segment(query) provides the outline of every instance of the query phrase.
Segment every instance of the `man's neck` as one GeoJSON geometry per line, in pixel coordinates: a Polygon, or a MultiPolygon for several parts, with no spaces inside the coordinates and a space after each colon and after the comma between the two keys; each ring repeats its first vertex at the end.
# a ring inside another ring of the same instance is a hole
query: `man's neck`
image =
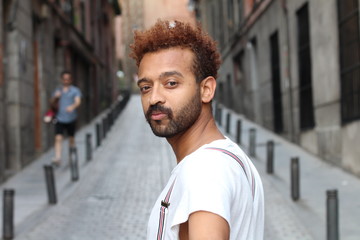
{"type": "Polygon", "coordinates": [[[167,139],[173,150],[176,156],[178,164],[184,157],[195,151],[202,146],[216,140],[225,139],[225,138],[222,134],[217,127],[213,117],[210,112],[206,113],[202,113],[193,125],[186,131],[174,137],[167,139]]]}
{"type": "Polygon", "coordinates": [[[72,85],[63,85],[62,87],[64,91],[67,91],[70,87],[72,85]]]}

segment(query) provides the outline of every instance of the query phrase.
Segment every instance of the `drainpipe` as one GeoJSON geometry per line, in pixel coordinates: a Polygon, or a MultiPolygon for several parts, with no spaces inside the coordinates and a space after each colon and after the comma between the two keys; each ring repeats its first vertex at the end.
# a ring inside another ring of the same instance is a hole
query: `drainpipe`
{"type": "Polygon", "coordinates": [[[290,29],[288,11],[287,5],[287,1],[286,0],[282,0],[282,6],[284,14],[285,19],[286,31],[286,41],[287,47],[286,45],[287,57],[287,70],[286,68],[287,76],[287,84],[289,93],[288,95],[289,97],[288,102],[289,100],[290,125],[289,123],[290,140],[295,143],[295,125],[294,121],[293,100],[293,90],[291,74],[291,58],[290,37],[290,29]]]}

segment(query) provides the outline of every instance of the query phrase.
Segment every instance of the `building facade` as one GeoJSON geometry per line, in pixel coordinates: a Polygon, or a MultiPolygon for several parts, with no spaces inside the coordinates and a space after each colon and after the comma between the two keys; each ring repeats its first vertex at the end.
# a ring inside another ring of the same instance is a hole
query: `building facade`
{"type": "Polygon", "coordinates": [[[116,14],[120,14],[120,8],[117,1],[93,0],[95,1],[67,0],[31,0],[27,1],[13,0],[5,0],[0,2],[0,146],[0,176],[2,180],[23,168],[53,144],[53,126],[43,123],[43,116],[49,106],[49,101],[55,88],[60,85],[60,73],[64,70],[70,70],[73,75],[74,84],[80,88],[83,94],[82,105],[79,110],[78,126],[87,123],[103,109],[112,103],[118,93],[115,73],[117,69],[114,49],[113,18],[116,14]]]}
{"type": "Polygon", "coordinates": [[[360,139],[360,79],[359,0],[232,0],[202,0],[197,6],[204,26],[217,41],[221,50],[223,63],[220,70],[217,99],[225,105],[296,143],[325,160],[360,176],[360,150],[358,146],[360,139]]]}

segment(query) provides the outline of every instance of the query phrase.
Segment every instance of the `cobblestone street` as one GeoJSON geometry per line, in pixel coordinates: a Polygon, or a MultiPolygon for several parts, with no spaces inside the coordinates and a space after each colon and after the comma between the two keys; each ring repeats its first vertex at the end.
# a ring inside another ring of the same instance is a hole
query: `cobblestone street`
{"type": "MultiPolygon", "coordinates": [[[[138,240],[145,239],[147,221],[153,204],[158,194],[166,182],[175,163],[172,151],[166,140],[154,136],[151,131],[143,116],[139,96],[134,95],[100,146],[95,151],[92,162],[80,162],[80,180],[74,183],[69,180],[68,175],[69,167],[65,165],[55,170],[62,186],[59,193],[59,203],[53,206],[46,205],[23,219],[17,225],[16,240],[82,240],[86,239],[107,240],[138,240]]],[[[325,200],[323,192],[329,186],[313,184],[310,192],[305,189],[304,195],[297,204],[290,200],[286,179],[288,175],[287,163],[276,166],[275,175],[265,174],[264,147],[260,142],[254,163],[258,169],[263,181],[266,201],[265,240],[296,240],[325,239],[325,200]],[[312,193],[316,190],[321,188],[321,193],[312,193]]],[[[342,186],[342,193],[356,195],[357,190],[352,191],[354,187],[359,188],[359,179],[316,160],[312,159],[304,161],[304,172],[308,177],[304,182],[308,187],[307,180],[316,179],[316,175],[307,172],[305,168],[312,170],[316,164],[323,170],[316,174],[320,175],[332,171],[333,181],[329,179],[325,182],[332,186],[336,186],[340,188],[342,183],[337,183],[339,178],[347,182],[347,186],[342,186]]],[[[354,213],[359,211],[359,205],[351,201],[341,207],[343,221],[342,228],[344,239],[353,240],[357,239],[357,233],[348,231],[355,228],[354,213]]],[[[286,144],[279,139],[275,139],[281,147],[276,153],[279,162],[287,154],[294,154],[297,148],[286,148],[286,144]]],[[[77,138],[77,143],[80,147],[82,143],[79,137],[83,137],[85,131],[81,130],[77,138]]],[[[259,131],[259,141],[263,141],[269,136],[259,131]]],[[[80,158],[84,158],[84,151],[79,151],[80,158]]],[[[244,143],[248,135],[244,132],[243,138],[244,143]]],[[[46,189],[41,189],[40,197],[46,189]]],[[[19,199],[18,204],[26,201],[19,199]]],[[[248,129],[250,125],[243,127],[248,129]]],[[[233,137],[231,133],[227,136],[233,137]]]]}
{"type": "Polygon", "coordinates": [[[147,221],[149,213],[156,198],[175,163],[171,158],[171,152],[165,140],[154,137],[144,119],[138,98],[134,98],[129,104],[128,108],[120,117],[98,151],[93,162],[82,176],[80,181],[73,192],[69,197],[49,211],[45,217],[28,233],[17,239],[39,240],[60,239],[76,240],[81,239],[145,239],[147,221]]]}

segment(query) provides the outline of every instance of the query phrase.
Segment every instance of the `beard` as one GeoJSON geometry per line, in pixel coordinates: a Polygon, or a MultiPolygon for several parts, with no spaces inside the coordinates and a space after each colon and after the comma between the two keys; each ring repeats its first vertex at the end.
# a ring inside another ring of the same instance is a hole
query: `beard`
{"type": "Polygon", "coordinates": [[[197,92],[178,112],[175,117],[171,109],[158,104],[150,106],[146,114],[146,119],[150,126],[154,134],[159,137],[171,138],[189,129],[193,125],[200,115],[201,111],[201,107],[200,92],[197,92]],[[153,111],[159,111],[167,115],[167,119],[163,120],[152,120],[151,117],[153,111]],[[168,121],[169,122],[165,125],[164,121],[168,121]]]}

